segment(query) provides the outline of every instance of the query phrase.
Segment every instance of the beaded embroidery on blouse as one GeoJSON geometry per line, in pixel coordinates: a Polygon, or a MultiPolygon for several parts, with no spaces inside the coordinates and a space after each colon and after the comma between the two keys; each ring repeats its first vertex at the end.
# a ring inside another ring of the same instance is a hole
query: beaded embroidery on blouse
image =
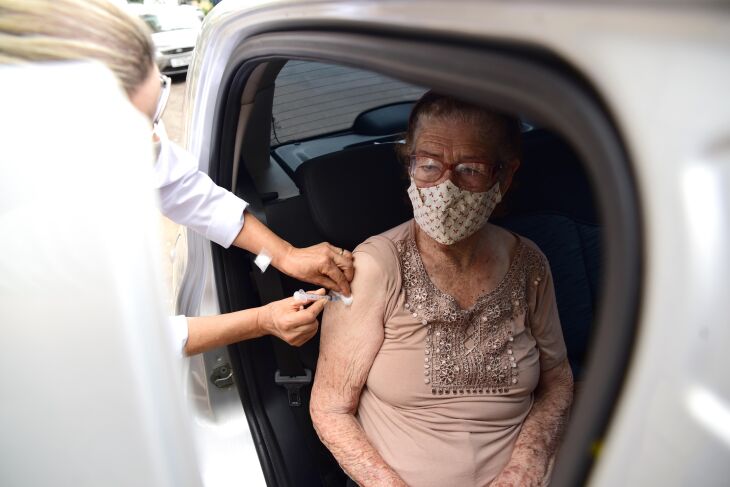
{"type": "Polygon", "coordinates": [[[544,277],[546,270],[544,258],[537,252],[520,241],[514,257],[506,275],[494,290],[479,297],[471,309],[463,310],[453,297],[438,290],[427,275],[413,237],[396,243],[406,297],[405,308],[427,328],[424,356],[424,383],[430,386],[433,394],[507,393],[519,381],[517,363],[512,351],[513,333],[511,325],[514,319],[527,310],[527,283],[537,286],[544,277]]]}

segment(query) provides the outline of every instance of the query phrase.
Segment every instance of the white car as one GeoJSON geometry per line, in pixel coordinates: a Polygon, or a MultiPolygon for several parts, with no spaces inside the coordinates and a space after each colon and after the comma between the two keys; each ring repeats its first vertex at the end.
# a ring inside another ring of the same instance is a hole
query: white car
{"type": "MultiPolygon", "coordinates": [[[[347,248],[408,218],[393,144],[401,139],[410,104],[430,88],[517,114],[524,122],[524,158],[498,222],[535,240],[550,261],[569,358],[578,383],[576,401],[555,466],[551,486],[724,486],[730,476],[730,357],[729,296],[730,255],[730,107],[726,96],[730,73],[730,10],[710,2],[675,2],[671,5],[613,3],[425,1],[355,2],[338,1],[232,2],[218,4],[208,16],[190,68],[186,98],[186,145],[213,180],[251,202],[251,211],[298,247],[324,240],[347,248]]],[[[193,421],[175,442],[140,421],[152,444],[170,446],[171,456],[183,459],[195,447],[200,482],[206,486],[239,485],[300,486],[343,485],[347,479],[313,432],[307,409],[310,379],[316,373],[317,337],[297,350],[266,336],[195,357],[189,362],[185,392],[193,421]]],[[[189,231],[178,241],[176,286],[177,311],[189,315],[219,313],[256,306],[288,295],[302,285],[270,269],[262,274],[253,264],[253,256],[237,249],[224,250],[189,231]]],[[[159,486],[195,476],[163,456],[151,456],[161,465],[159,486]]],[[[130,353],[125,359],[144,377],[158,377],[141,356],[130,353]]],[[[50,446],[33,444],[40,468],[52,468],[50,446]]],[[[165,388],[152,399],[169,408],[175,393],[165,388]]],[[[125,459],[109,457],[110,466],[125,459]]]]}
{"type": "Polygon", "coordinates": [[[194,48],[200,31],[202,20],[199,14],[199,10],[187,6],[153,5],[143,5],[131,4],[126,7],[131,13],[140,17],[150,28],[156,51],[156,61],[161,72],[166,75],[185,74],[190,63],[192,59],[194,48]]]}
{"type": "MultiPolygon", "coordinates": [[[[555,2],[333,2],[223,3],[211,11],[187,89],[187,144],[206,172],[250,202],[261,219],[298,246],[324,239],[347,248],[408,218],[389,143],[401,137],[408,110],[397,109],[431,88],[518,114],[533,128],[524,134],[524,159],[501,222],[535,240],[550,259],[569,357],[579,384],[577,398],[553,476],[553,485],[725,485],[730,475],[730,360],[725,350],[729,337],[730,224],[730,107],[726,95],[730,69],[730,11],[708,4],[675,2],[671,7],[604,2],[582,4],[555,2]]],[[[268,485],[317,485],[343,478],[312,432],[306,416],[307,385],[301,389],[303,408],[290,395],[316,367],[316,339],[292,353],[268,337],[205,355],[199,376],[211,377],[220,361],[231,364],[235,386],[222,390],[207,382],[211,410],[240,398],[268,485]]],[[[270,270],[262,277],[244,252],[220,249],[189,233],[186,271],[178,296],[179,312],[195,313],[206,295],[212,308],[227,311],[253,306],[289,294],[300,286],[270,270]]]]}

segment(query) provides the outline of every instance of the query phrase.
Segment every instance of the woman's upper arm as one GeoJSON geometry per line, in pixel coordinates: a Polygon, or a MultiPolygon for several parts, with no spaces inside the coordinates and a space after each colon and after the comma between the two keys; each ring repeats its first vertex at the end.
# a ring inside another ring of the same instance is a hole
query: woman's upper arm
{"type": "Polygon", "coordinates": [[[381,263],[368,253],[355,251],[354,256],[355,275],[351,284],[353,301],[351,306],[346,306],[339,302],[331,302],[326,306],[321,327],[320,351],[315,380],[312,393],[312,405],[314,409],[342,413],[353,413],[357,408],[360,394],[368,375],[371,366],[384,340],[384,324],[388,287],[383,282],[384,274],[381,263]]]}

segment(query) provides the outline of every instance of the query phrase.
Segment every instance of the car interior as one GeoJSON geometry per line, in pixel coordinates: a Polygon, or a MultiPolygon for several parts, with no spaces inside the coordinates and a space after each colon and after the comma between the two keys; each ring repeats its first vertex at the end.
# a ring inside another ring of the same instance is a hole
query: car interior
{"type": "MultiPolygon", "coordinates": [[[[242,94],[234,146],[233,172],[230,183],[238,195],[251,203],[251,210],[280,236],[299,248],[324,241],[353,251],[358,244],[413,217],[406,193],[408,175],[396,152],[406,129],[411,106],[427,89],[364,70],[309,61],[280,59],[259,63],[250,73],[242,94]]],[[[521,117],[523,122],[522,161],[512,185],[491,221],[534,241],[547,256],[553,274],[560,319],[576,384],[580,384],[589,351],[602,275],[602,227],[590,179],[575,149],[560,135],[521,117]]],[[[229,350],[241,398],[259,448],[263,469],[280,485],[345,485],[347,478],[314,432],[308,411],[312,377],[316,373],[319,335],[301,347],[291,347],[275,337],[265,337],[231,346],[229,350]]],[[[296,290],[313,288],[270,268],[263,274],[253,263],[254,256],[238,249],[215,249],[215,262],[225,277],[217,283],[219,296],[232,310],[255,306],[293,295],[296,290]]]]}

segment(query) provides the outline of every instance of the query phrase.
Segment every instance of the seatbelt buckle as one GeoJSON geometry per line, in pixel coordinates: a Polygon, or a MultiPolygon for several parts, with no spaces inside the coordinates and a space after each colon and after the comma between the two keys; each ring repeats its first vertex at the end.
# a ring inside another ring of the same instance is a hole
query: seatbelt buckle
{"type": "Polygon", "coordinates": [[[276,371],[275,376],[275,383],[280,386],[284,387],[287,391],[289,406],[294,407],[300,407],[302,404],[301,389],[312,383],[312,372],[308,369],[304,369],[305,375],[299,376],[289,376],[281,375],[279,370],[276,371]]]}

